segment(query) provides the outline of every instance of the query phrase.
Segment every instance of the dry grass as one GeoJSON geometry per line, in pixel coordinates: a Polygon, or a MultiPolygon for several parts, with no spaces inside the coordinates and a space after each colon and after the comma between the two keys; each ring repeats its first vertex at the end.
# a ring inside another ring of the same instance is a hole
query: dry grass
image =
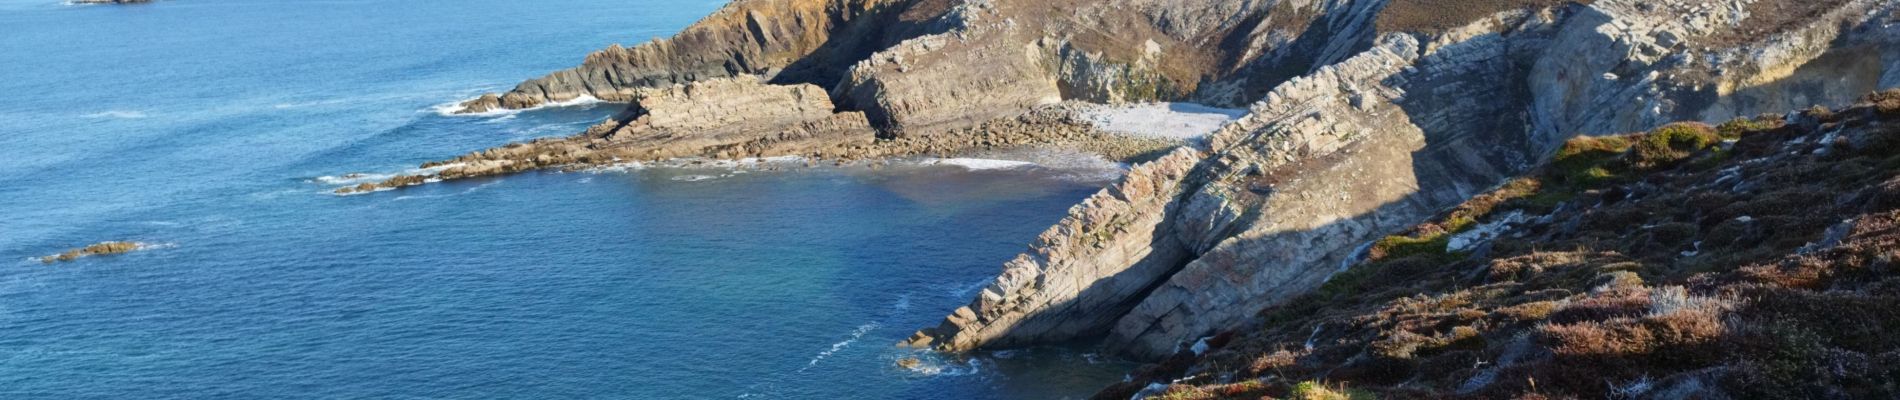
{"type": "Polygon", "coordinates": [[[1261,312],[1257,327],[1227,333],[1233,337],[1203,357],[1178,357],[1137,372],[1127,388],[1180,378],[1191,368],[1197,377],[1174,385],[1183,398],[1286,398],[1312,382],[1344,382],[1380,398],[1597,398],[1628,396],[1678,383],[1701,388],[1685,395],[1739,398],[1897,398],[1900,390],[1900,324],[1900,162],[1900,114],[1900,91],[1871,95],[1854,108],[1807,112],[1813,122],[1789,125],[1764,117],[1721,125],[1679,124],[1628,136],[1577,139],[1566,145],[1546,168],[1501,187],[1377,247],[1372,259],[1340,274],[1314,292],[1261,312]],[[1484,254],[1445,254],[1440,240],[1447,234],[1516,210],[1540,217],[1513,227],[1484,254]],[[1579,171],[1601,170],[1602,175],[1579,180],[1579,171]],[[1832,130],[1840,132],[1833,141],[1816,140],[1832,130]]]}

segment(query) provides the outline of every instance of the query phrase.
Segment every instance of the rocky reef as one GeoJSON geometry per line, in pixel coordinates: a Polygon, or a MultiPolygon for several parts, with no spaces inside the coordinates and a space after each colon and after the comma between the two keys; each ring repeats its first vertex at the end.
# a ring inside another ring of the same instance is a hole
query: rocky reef
{"type": "Polygon", "coordinates": [[[115,241],[98,243],[79,248],[69,250],[56,255],[43,256],[39,260],[44,264],[52,264],[58,262],[66,262],[89,256],[119,254],[135,251],[142,248],[142,244],[136,242],[115,241]]]}
{"type": "Polygon", "coordinates": [[[1031,145],[1069,145],[1145,160],[1039,236],[968,304],[905,343],[950,352],[1099,338],[1115,353],[1146,360],[1166,360],[1210,336],[1262,320],[1257,311],[1280,306],[1322,289],[1369,254],[1388,251],[1376,243],[1536,168],[1573,137],[1644,131],[1675,121],[1718,121],[1815,105],[1844,106],[1861,94],[1900,85],[1894,0],[1724,0],[1563,2],[1547,0],[1063,0],[1040,2],[973,0],[740,0],[671,38],[594,53],[581,65],[464,104],[467,112],[526,108],[588,96],[630,104],[626,111],[576,136],[512,144],[424,165],[429,173],[347,190],[375,190],[446,179],[690,157],[739,158],[797,155],[817,160],[848,160],[1031,145]],[[1076,104],[1154,100],[1248,108],[1247,115],[1189,146],[1106,135],[1075,115],[1076,104]]]}
{"type": "Polygon", "coordinates": [[[1095,396],[1126,399],[1137,394],[1174,399],[1286,397],[1310,390],[1318,382],[1350,382],[1353,394],[1388,398],[1890,398],[1900,394],[1891,381],[1900,344],[1885,333],[1900,326],[1893,262],[1900,248],[1900,89],[1871,95],[1856,105],[1735,119],[1717,126],[1694,122],[1671,124],[1643,133],[1573,138],[1556,151],[1550,162],[1399,234],[1382,238],[1316,289],[1257,311],[1252,322],[1223,328],[1095,396]]]}

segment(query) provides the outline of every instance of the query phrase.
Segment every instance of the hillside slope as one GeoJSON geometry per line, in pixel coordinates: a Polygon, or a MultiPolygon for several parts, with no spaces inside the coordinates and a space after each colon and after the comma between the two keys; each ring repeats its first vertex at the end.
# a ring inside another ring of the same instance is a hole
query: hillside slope
{"type": "Polygon", "coordinates": [[[1254,323],[1222,331],[1096,397],[1124,399],[1140,390],[1165,399],[1282,397],[1313,394],[1316,385],[1388,398],[1889,398],[1900,396],[1900,342],[1890,333],[1900,328],[1900,272],[1893,263],[1900,254],[1900,91],[1887,91],[1842,110],[1826,108],[1737,120],[1714,127],[1698,123],[1671,124],[1647,133],[1570,139],[1548,165],[1475,198],[1399,236],[1382,239],[1317,290],[1260,311],[1254,323]]]}

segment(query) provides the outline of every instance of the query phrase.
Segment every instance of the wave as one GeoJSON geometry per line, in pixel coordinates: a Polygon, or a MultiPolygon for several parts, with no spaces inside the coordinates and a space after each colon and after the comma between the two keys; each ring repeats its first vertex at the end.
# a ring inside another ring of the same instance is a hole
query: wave
{"type": "Polygon", "coordinates": [[[106,118],[115,119],[137,119],[148,118],[149,114],[141,111],[131,110],[110,110],[101,112],[82,115],[86,118],[102,119],[106,118]]]}
{"type": "Polygon", "coordinates": [[[673,180],[694,181],[728,177],[732,175],[745,173],[749,170],[765,167],[807,165],[806,159],[799,156],[778,156],[759,158],[747,158],[735,160],[711,160],[703,158],[683,158],[649,162],[629,161],[600,166],[590,167],[579,171],[587,173],[624,173],[657,168],[692,170],[706,170],[713,169],[730,171],[716,176],[700,175],[689,175],[672,178],[673,180]]]}
{"type": "MultiPolygon", "coordinates": [[[[328,185],[339,187],[346,187],[366,183],[379,183],[395,177],[409,175],[432,177],[424,181],[431,184],[442,180],[434,177],[444,170],[465,165],[467,163],[455,162],[424,168],[412,168],[397,172],[375,173],[348,173],[340,175],[327,175],[306,179],[305,182],[310,183],[328,185]]],[[[383,191],[391,188],[380,188],[372,191],[383,191]]]]}
{"type": "Polygon", "coordinates": [[[590,106],[607,102],[590,95],[583,95],[576,98],[564,101],[547,103],[523,109],[511,109],[499,108],[487,111],[475,113],[460,113],[467,108],[461,105],[480,97],[459,100],[454,102],[436,105],[430,108],[439,115],[450,117],[489,117],[508,116],[522,112],[550,108],[558,108],[582,106],[590,106]]]}
{"type": "Polygon", "coordinates": [[[966,361],[959,361],[948,359],[944,355],[933,350],[915,350],[894,361],[900,368],[916,376],[929,377],[948,377],[973,375],[981,372],[984,363],[982,359],[971,358],[966,361]]]}
{"type": "Polygon", "coordinates": [[[399,196],[391,200],[396,201],[426,199],[445,198],[471,194],[502,183],[502,180],[498,180],[471,187],[455,193],[424,195],[409,195],[399,196]]]}
{"type": "Polygon", "coordinates": [[[799,372],[803,372],[816,365],[823,360],[857,342],[867,333],[880,327],[879,323],[874,322],[861,325],[852,332],[847,339],[833,344],[829,349],[822,351],[811,359],[805,367],[799,369],[799,372]]]}

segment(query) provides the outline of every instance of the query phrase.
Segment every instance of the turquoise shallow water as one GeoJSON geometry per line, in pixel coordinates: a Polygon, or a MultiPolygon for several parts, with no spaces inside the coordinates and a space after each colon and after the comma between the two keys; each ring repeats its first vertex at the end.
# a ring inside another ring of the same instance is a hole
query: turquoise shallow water
{"type": "Polygon", "coordinates": [[[953,165],[737,171],[723,168],[655,169],[596,173],[536,173],[345,197],[326,194],[339,183],[324,179],[352,172],[391,173],[431,160],[516,140],[573,133],[615,110],[609,105],[568,107],[489,117],[446,117],[433,108],[576,63],[590,49],[668,35],[722,3],[698,0],[584,1],[173,0],[142,6],[66,6],[47,1],[0,1],[0,116],[0,398],[1082,398],[1128,368],[1077,349],[1047,348],[981,354],[966,363],[931,359],[926,370],[898,369],[893,360],[912,355],[890,345],[962,303],[1010,257],[1099,183],[1100,168],[1019,167],[976,170],[953,165]],[[31,258],[103,240],[136,240],[152,249],[43,267],[31,258]]]}

